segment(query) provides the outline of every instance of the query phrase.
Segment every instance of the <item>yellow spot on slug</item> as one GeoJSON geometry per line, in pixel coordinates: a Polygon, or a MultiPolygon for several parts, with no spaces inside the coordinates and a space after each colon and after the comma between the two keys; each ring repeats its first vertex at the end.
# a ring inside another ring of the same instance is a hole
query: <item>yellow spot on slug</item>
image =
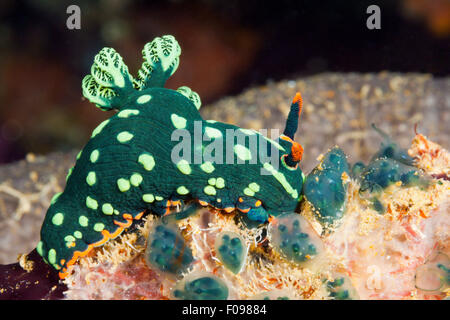
{"type": "Polygon", "coordinates": [[[86,206],[91,209],[96,210],[97,210],[98,206],[98,202],[94,199],[88,196],[87,198],[86,196],[86,206]]]}
{"type": "Polygon", "coordinates": [[[255,135],[257,132],[253,130],[240,128],[239,131],[245,134],[250,135],[255,135]]]}
{"type": "Polygon", "coordinates": [[[154,194],[144,194],[142,197],[143,201],[149,203],[150,203],[154,202],[155,198],[153,195],[154,194]]]}
{"type": "Polygon", "coordinates": [[[86,216],[82,215],[81,215],[78,220],[79,224],[83,227],[87,227],[88,225],[89,220],[86,216]]]}
{"type": "Polygon", "coordinates": [[[69,235],[67,236],[63,239],[67,242],[72,242],[76,240],[73,236],[69,235]]]}
{"type": "Polygon", "coordinates": [[[210,138],[218,138],[222,137],[222,135],[221,131],[215,128],[210,127],[206,127],[205,130],[206,135],[210,138]]]}
{"type": "Polygon", "coordinates": [[[136,100],[138,102],[136,103],[142,104],[146,103],[152,99],[151,95],[146,94],[141,96],[136,100]]]}
{"type": "Polygon", "coordinates": [[[146,153],[139,155],[138,162],[141,163],[143,165],[145,170],[150,171],[152,170],[155,165],[154,157],[147,153],[146,153]]]}
{"type": "Polygon", "coordinates": [[[181,186],[177,188],[177,193],[181,195],[185,195],[189,193],[189,191],[185,186],[181,186]]]}
{"type": "Polygon", "coordinates": [[[51,264],[55,264],[56,262],[56,253],[55,249],[50,249],[48,253],[48,257],[49,261],[51,264]]]}
{"type": "Polygon", "coordinates": [[[102,223],[96,223],[93,228],[95,231],[100,232],[105,228],[105,225],[102,223]]]}
{"type": "Polygon", "coordinates": [[[90,171],[92,172],[89,172],[86,178],[86,181],[89,186],[93,186],[96,182],[96,173],[94,171],[90,171]]]}
{"type": "Polygon", "coordinates": [[[178,129],[182,129],[186,127],[187,120],[184,118],[175,114],[172,114],[171,117],[172,124],[178,129]]]}
{"type": "Polygon", "coordinates": [[[135,173],[131,176],[130,180],[131,184],[136,187],[137,187],[142,183],[143,179],[142,175],[139,174],[139,173],[135,173]]]}
{"type": "Polygon", "coordinates": [[[225,181],[222,177],[218,177],[216,180],[216,185],[215,183],[216,188],[217,188],[221,189],[225,187],[225,181]]]}
{"type": "Polygon", "coordinates": [[[73,167],[69,169],[66,177],[66,182],[67,182],[71,175],[74,169],[73,167]]]}
{"type": "Polygon", "coordinates": [[[121,111],[116,115],[120,118],[127,118],[132,115],[137,115],[141,112],[139,110],[131,109],[126,109],[121,111]]]}
{"type": "Polygon", "coordinates": [[[244,192],[245,195],[250,196],[254,196],[255,194],[256,193],[252,190],[248,188],[245,188],[243,192],[244,192]]]}
{"type": "Polygon", "coordinates": [[[246,161],[247,160],[251,160],[252,158],[251,151],[247,148],[244,146],[238,144],[234,146],[234,151],[237,156],[242,160],[246,161]]]}
{"type": "Polygon", "coordinates": [[[117,184],[119,189],[121,192],[125,192],[129,190],[130,188],[130,183],[127,179],[121,178],[117,180],[117,184]]]}
{"type": "Polygon", "coordinates": [[[36,248],[36,249],[40,256],[41,255],[42,257],[43,253],[43,242],[41,241],[40,240],[36,248]]]}
{"type": "Polygon", "coordinates": [[[206,186],[204,189],[204,193],[208,195],[216,195],[216,189],[212,186],[208,185],[210,186],[206,186]]]}
{"type": "Polygon", "coordinates": [[[92,138],[94,137],[102,131],[104,127],[108,124],[110,120],[108,119],[104,121],[97,126],[93,131],[91,137],[92,138]]]}
{"type": "Polygon", "coordinates": [[[64,214],[62,213],[56,213],[52,218],[52,223],[57,226],[61,225],[63,223],[64,219],[64,214]]]}
{"type": "Polygon", "coordinates": [[[189,164],[186,160],[182,159],[177,163],[177,167],[180,172],[186,175],[188,175],[192,172],[191,168],[189,164]]]}
{"type": "Polygon", "coordinates": [[[250,183],[248,187],[253,191],[255,192],[259,192],[260,191],[260,187],[259,184],[258,184],[254,182],[252,183],[250,183]]]}
{"type": "Polygon", "coordinates": [[[91,152],[90,159],[91,162],[94,163],[98,160],[100,154],[98,149],[94,150],[91,152]]]}
{"type": "Polygon", "coordinates": [[[134,135],[127,131],[122,131],[124,132],[120,132],[117,136],[117,140],[121,143],[125,143],[131,140],[134,136],[134,135]]]}
{"type": "Polygon", "coordinates": [[[110,203],[106,203],[102,205],[102,212],[106,215],[112,215],[114,211],[114,209],[110,203]]]}
{"type": "Polygon", "coordinates": [[[286,179],[284,175],[278,171],[274,169],[272,165],[268,163],[264,163],[263,167],[271,173],[275,178],[283,187],[286,191],[288,193],[294,198],[298,198],[298,191],[292,188],[292,187],[286,179]]]}
{"type": "Polygon", "coordinates": [[[205,162],[200,165],[200,167],[204,172],[208,173],[212,173],[215,169],[212,163],[208,161],[205,162]]]}

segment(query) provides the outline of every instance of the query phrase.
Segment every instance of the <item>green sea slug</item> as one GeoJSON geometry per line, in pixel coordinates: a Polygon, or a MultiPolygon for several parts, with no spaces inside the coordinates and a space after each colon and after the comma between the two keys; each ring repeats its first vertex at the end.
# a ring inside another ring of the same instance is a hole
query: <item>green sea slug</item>
{"type": "MultiPolygon", "coordinates": [[[[303,148],[293,140],[297,127],[302,105],[301,95],[297,94],[293,101],[283,134],[275,141],[267,138],[258,132],[211,120],[204,120],[199,113],[201,102],[197,93],[184,86],[174,90],[164,88],[165,82],[177,70],[181,48],[173,36],[166,35],[146,44],[142,52],[144,61],[135,78],[131,75],[121,56],[113,48],[104,48],[95,56],[90,75],[82,80],[83,95],[100,109],[106,111],[113,110],[118,111],[98,126],[93,132],[90,140],[78,155],[75,166],[69,171],[65,190],[53,198],[41,229],[41,239],[36,249],[44,260],[58,270],[61,278],[68,276],[68,267],[92,249],[119,235],[134,222],[150,212],[162,216],[170,212],[171,208],[182,205],[188,200],[193,200],[202,205],[209,205],[226,212],[237,210],[247,215],[251,220],[264,223],[272,216],[294,211],[301,199],[303,179],[303,174],[298,165],[303,153],[303,148]]],[[[187,264],[191,257],[186,257],[187,264]]]]}

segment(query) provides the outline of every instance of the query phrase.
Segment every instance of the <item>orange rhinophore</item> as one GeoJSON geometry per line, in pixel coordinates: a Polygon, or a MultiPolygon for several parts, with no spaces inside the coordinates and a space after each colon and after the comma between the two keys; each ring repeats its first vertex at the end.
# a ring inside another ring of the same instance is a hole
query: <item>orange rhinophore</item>
{"type": "Polygon", "coordinates": [[[303,100],[300,92],[297,92],[292,102],[293,103],[298,103],[299,107],[298,116],[300,117],[302,110],[303,100]]]}

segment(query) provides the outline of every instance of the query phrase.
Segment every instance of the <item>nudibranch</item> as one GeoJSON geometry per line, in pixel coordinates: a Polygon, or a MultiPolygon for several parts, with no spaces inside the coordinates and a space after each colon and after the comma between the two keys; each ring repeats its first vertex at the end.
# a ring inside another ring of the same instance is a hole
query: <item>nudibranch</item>
{"type": "Polygon", "coordinates": [[[258,132],[211,120],[204,120],[199,113],[201,102],[197,93],[184,86],[174,90],[164,88],[165,82],[177,70],[181,48],[173,36],[166,35],[146,44],[142,52],[144,61],[135,79],[129,72],[120,55],[113,48],[104,48],[95,56],[90,75],[82,80],[83,95],[103,111],[116,110],[114,115],[100,124],[93,132],[89,141],[78,155],[75,166],[68,173],[66,186],[63,192],[53,197],[41,229],[41,239],[37,246],[37,251],[45,261],[59,271],[60,278],[65,278],[69,272],[68,268],[92,249],[119,235],[135,221],[150,213],[162,216],[170,212],[171,208],[184,205],[187,200],[205,206],[209,205],[225,212],[231,212],[237,209],[253,221],[266,222],[272,216],[294,211],[301,199],[304,176],[298,164],[303,154],[302,146],[294,141],[302,106],[302,98],[298,92],[293,100],[284,131],[278,139],[272,140],[258,132]],[[186,144],[193,152],[182,150],[183,156],[179,157],[180,138],[195,137],[186,144]],[[200,127],[200,143],[195,139],[197,134],[200,127]]]}

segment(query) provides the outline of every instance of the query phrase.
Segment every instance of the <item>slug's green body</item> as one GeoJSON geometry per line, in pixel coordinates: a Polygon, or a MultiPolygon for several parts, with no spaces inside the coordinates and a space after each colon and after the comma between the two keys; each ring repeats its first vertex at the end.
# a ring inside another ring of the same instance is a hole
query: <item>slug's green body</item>
{"type": "Polygon", "coordinates": [[[83,81],[83,94],[104,111],[115,109],[119,112],[99,125],[94,131],[90,140],[77,157],[76,165],[70,170],[64,192],[55,196],[45,218],[41,231],[41,238],[37,250],[46,261],[59,270],[63,279],[67,274],[67,267],[92,249],[117,236],[148,210],[160,215],[168,213],[170,208],[193,198],[203,205],[210,205],[228,212],[238,209],[254,220],[265,222],[269,216],[293,211],[299,202],[304,177],[298,166],[303,148],[292,140],[297,128],[302,99],[298,97],[293,102],[285,131],[278,141],[269,140],[256,132],[214,121],[204,121],[199,112],[200,100],[197,94],[186,87],[181,87],[177,91],[163,88],[165,82],[178,66],[180,49],[175,39],[171,35],[156,39],[145,46],[143,51],[144,61],[136,79],[132,78],[121,58],[113,49],[105,48],[96,56],[91,72],[83,81]],[[181,156],[174,160],[174,150],[180,147],[180,136],[191,135],[188,144],[192,152],[188,157],[184,148],[181,156]],[[258,155],[263,148],[279,160],[279,166],[258,155]],[[223,163],[205,160],[204,155],[209,154],[216,157],[222,152],[223,163]],[[245,140],[240,140],[237,134],[227,140],[227,128],[242,135],[245,140]],[[194,137],[199,126],[204,139],[199,143],[194,137]],[[256,142],[256,153],[251,152],[250,141],[256,142]],[[230,164],[227,160],[231,153],[234,157],[234,162],[230,164]]]}

